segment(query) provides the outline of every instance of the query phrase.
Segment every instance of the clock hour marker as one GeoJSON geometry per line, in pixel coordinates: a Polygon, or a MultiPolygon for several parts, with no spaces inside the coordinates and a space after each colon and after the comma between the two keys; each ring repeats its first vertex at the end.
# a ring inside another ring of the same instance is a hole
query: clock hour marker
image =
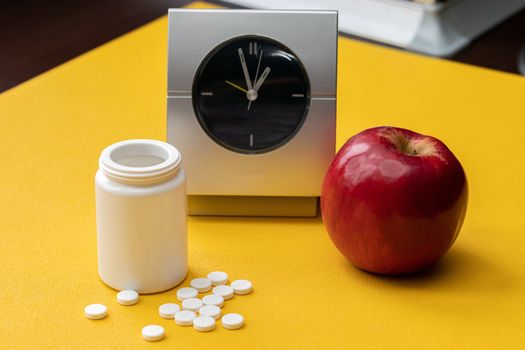
{"type": "Polygon", "coordinates": [[[213,96],[213,92],[201,92],[201,94],[200,92],[201,96],[213,96]]]}
{"type": "Polygon", "coordinates": [[[303,97],[306,95],[302,94],[292,94],[292,97],[303,97]]]}
{"type": "Polygon", "coordinates": [[[253,147],[253,134],[250,134],[250,147],[253,147]]]}
{"type": "Polygon", "coordinates": [[[257,56],[257,43],[255,42],[250,42],[249,45],[249,54],[253,54],[257,56]]]}

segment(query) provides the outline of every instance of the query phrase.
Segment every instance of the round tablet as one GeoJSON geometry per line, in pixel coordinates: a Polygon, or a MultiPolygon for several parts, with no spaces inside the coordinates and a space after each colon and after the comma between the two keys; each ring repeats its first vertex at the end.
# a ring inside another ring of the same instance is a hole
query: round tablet
{"type": "Polygon", "coordinates": [[[228,279],[228,274],[224,272],[220,271],[216,271],[212,272],[207,275],[207,279],[210,280],[213,286],[224,285],[227,283],[228,279]]]}
{"type": "Polygon", "coordinates": [[[207,295],[202,298],[203,303],[206,305],[211,305],[221,307],[223,307],[224,303],[224,298],[221,296],[213,294],[209,295],[207,295]]]}
{"type": "Polygon", "coordinates": [[[220,318],[222,312],[220,307],[213,305],[205,305],[199,309],[199,314],[202,316],[208,316],[212,317],[216,320],[220,318]]]}
{"type": "Polygon", "coordinates": [[[136,291],[132,290],[123,290],[118,293],[117,294],[117,302],[122,305],[132,305],[136,304],[139,300],[139,295],[136,291]]]}
{"type": "Polygon", "coordinates": [[[182,301],[182,309],[184,310],[188,310],[196,312],[197,311],[203,306],[203,301],[197,298],[189,298],[182,301]]]}
{"type": "Polygon", "coordinates": [[[150,341],[157,341],[161,340],[164,336],[165,332],[163,327],[158,325],[149,325],[142,328],[142,336],[145,340],[150,341]]]}
{"type": "Polygon", "coordinates": [[[241,295],[245,295],[250,293],[252,290],[252,284],[249,280],[236,280],[231,283],[231,287],[233,288],[235,294],[241,295]]]}
{"type": "Polygon", "coordinates": [[[223,316],[222,317],[221,322],[224,328],[229,329],[237,329],[241,328],[244,324],[244,318],[242,315],[235,313],[230,313],[223,316]]]}
{"type": "Polygon", "coordinates": [[[90,319],[97,320],[106,317],[107,313],[107,308],[105,305],[99,304],[90,304],[84,308],[84,312],[86,317],[90,319]]]}
{"type": "Polygon", "coordinates": [[[213,294],[220,296],[222,296],[224,299],[225,300],[231,299],[233,297],[234,291],[232,287],[225,285],[220,285],[213,288],[213,294]]]}
{"type": "Polygon", "coordinates": [[[159,316],[163,318],[169,319],[173,319],[175,314],[179,311],[180,311],[180,307],[178,304],[172,303],[166,303],[159,306],[159,316]]]}
{"type": "Polygon", "coordinates": [[[197,289],[190,287],[185,287],[178,290],[177,291],[177,299],[181,301],[182,301],[189,298],[193,298],[197,297],[198,293],[197,289]]]}
{"type": "Polygon", "coordinates": [[[212,283],[209,279],[205,278],[194,278],[190,283],[191,287],[197,289],[199,293],[203,293],[208,291],[211,289],[212,283]]]}
{"type": "Polygon", "coordinates": [[[178,312],[176,312],[174,317],[176,324],[180,325],[181,326],[188,326],[192,325],[193,321],[194,320],[196,316],[195,312],[188,310],[183,310],[178,312]]]}
{"type": "Polygon", "coordinates": [[[216,324],[216,322],[214,318],[209,316],[197,316],[193,321],[193,325],[194,329],[195,329],[202,332],[210,331],[214,329],[216,324]]]}

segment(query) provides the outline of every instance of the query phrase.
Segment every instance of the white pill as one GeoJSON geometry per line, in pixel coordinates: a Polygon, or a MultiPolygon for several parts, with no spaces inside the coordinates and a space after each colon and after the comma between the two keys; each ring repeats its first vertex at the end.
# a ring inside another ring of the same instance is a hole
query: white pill
{"type": "Polygon", "coordinates": [[[227,283],[228,279],[228,274],[224,272],[220,271],[216,271],[209,273],[207,276],[208,280],[210,280],[213,286],[224,285],[227,283]]]}
{"type": "Polygon", "coordinates": [[[178,304],[172,303],[166,303],[159,306],[159,316],[163,318],[169,319],[173,319],[175,314],[176,313],[180,311],[180,307],[178,304]]]}
{"type": "Polygon", "coordinates": [[[197,298],[189,298],[182,301],[182,309],[184,310],[188,310],[196,312],[203,306],[203,301],[197,298]]]}
{"type": "Polygon", "coordinates": [[[192,325],[193,321],[194,320],[196,316],[195,312],[188,310],[183,310],[178,312],[176,312],[174,317],[176,324],[180,325],[181,326],[188,326],[192,325]]]}
{"type": "Polygon", "coordinates": [[[225,300],[231,299],[233,296],[234,292],[233,288],[227,285],[221,285],[213,288],[213,294],[220,296],[222,296],[224,299],[225,300]]]}
{"type": "Polygon", "coordinates": [[[209,316],[197,316],[193,321],[193,325],[194,329],[195,329],[202,332],[210,331],[214,329],[216,325],[216,322],[214,318],[209,316]]]}
{"type": "Polygon", "coordinates": [[[221,322],[224,328],[233,330],[241,328],[244,324],[244,318],[242,315],[235,313],[231,313],[224,315],[221,320],[221,322]]]}
{"type": "Polygon", "coordinates": [[[220,307],[213,305],[205,305],[199,309],[199,314],[202,316],[208,316],[212,317],[216,320],[220,318],[221,314],[222,311],[220,307]]]}
{"type": "Polygon", "coordinates": [[[145,340],[150,341],[157,341],[161,340],[164,336],[165,332],[163,327],[158,325],[149,325],[142,328],[142,336],[145,340]]]}
{"type": "Polygon", "coordinates": [[[198,293],[197,289],[190,287],[186,287],[179,289],[177,292],[177,299],[181,301],[182,301],[189,298],[193,298],[197,297],[198,293]]]}
{"type": "Polygon", "coordinates": [[[197,289],[199,293],[203,293],[208,291],[211,289],[212,283],[209,279],[205,278],[194,278],[190,283],[191,287],[197,289]]]}
{"type": "Polygon", "coordinates": [[[121,290],[117,295],[117,302],[122,305],[132,305],[136,304],[139,300],[139,295],[136,291],[132,290],[121,290]]]}
{"type": "Polygon", "coordinates": [[[206,305],[211,305],[221,307],[223,307],[224,303],[224,299],[223,297],[218,295],[213,294],[211,295],[207,295],[202,298],[203,303],[206,305]]]}
{"type": "Polygon", "coordinates": [[[86,317],[90,319],[97,320],[106,317],[107,313],[107,308],[105,305],[99,304],[90,304],[84,308],[84,312],[86,317]]]}
{"type": "Polygon", "coordinates": [[[231,283],[231,287],[233,288],[235,294],[241,295],[245,295],[250,293],[252,290],[252,284],[250,281],[246,280],[236,280],[231,283]]]}

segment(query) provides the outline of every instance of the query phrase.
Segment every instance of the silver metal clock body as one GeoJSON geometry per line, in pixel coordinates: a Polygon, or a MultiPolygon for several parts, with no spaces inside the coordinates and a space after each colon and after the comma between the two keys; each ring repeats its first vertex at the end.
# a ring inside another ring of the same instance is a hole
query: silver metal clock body
{"type": "Polygon", "coordinates": [[[182,154],[185,169],[188,175],[187,190],[189,196],[254,196],[277,197],[319,197],[323,177],[335,153],[337,41],[337,12],[333,11],[199,10],[169,9],[168,87],[167,99],[168,115],[167,138],[182,154]],[[245,35],[256,35],[276,40],[292,50],[300,60],[308,76],[311,97],[305,121],[292,139],[278,148],[269,152],[257,154],[244,154],[232,151],[220,146],[209,137],[198,122],[192,103],[192,87],[199,65],[214,48],[231,39],[245,35]]]}

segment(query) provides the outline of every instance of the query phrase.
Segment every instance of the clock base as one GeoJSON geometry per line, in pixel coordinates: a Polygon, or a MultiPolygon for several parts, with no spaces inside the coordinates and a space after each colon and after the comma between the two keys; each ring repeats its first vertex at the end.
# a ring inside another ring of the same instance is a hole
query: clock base
{"type": "Polygon", "coordinates": [[[252,216],[275,217],[317,217],[318,201],[319,197],[285,197],[263,196],[214,196],[188,195],[189,215],[236,216],[252,216]]]}

